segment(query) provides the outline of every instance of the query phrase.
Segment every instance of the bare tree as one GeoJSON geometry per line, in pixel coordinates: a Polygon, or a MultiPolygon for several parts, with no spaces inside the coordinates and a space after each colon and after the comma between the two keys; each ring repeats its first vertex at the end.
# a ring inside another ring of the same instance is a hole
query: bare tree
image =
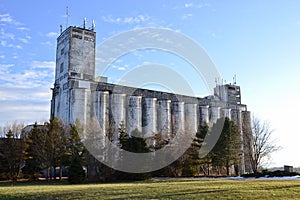
{"type": "Polygon", "coordinates": [[[253,146],[253,155],[251,161],[252,168],[254,172],[257,172],[259,169],[263,164],[263,162],[269,159],[271,154],[272,153],[281,149],[281,147],[276,144],[276,140],[272,139],[272,135],[274,131],[270,126],[270,123],[266,121],[261,121],[260,119],[253,117],[252,126],[253,146]]]}

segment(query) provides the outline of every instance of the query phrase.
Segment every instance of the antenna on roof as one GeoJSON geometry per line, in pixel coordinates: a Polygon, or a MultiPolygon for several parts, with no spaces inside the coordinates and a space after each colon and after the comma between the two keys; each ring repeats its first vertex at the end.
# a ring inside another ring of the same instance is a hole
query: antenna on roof
{"type": "Polygon", "coordinates": [[[92,22],[92,26],[91,30],[94,31],[95,29],[95,23],[93,19],[92,22]]]}
{"type": "Polygon", "coordinates": [[[69,13],[69,11],[67,10],[69,10],[67,5],[66,10],[66,30],[68,27],[69,13]]]}
{"type": "Polygon", "coordinates": [[[236,73],[233,78],[233,85],[237,84],[236,83],[236,73]]]}
{"type": "Polygon", "coordinates": [[[86,27],[86,21],[87,21],[85,16],[84,20],[83,25],[84,30],[86,27]]]}
{"type": "Polygon", "coordinates": [[[60,33],[62,33],[62,29],[63,29],[62,25],[60,25],[60,33]]]}

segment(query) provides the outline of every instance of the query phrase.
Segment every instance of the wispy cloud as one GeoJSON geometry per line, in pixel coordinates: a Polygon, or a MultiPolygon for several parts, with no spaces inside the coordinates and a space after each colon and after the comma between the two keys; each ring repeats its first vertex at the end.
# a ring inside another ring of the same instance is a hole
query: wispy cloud
{"type": "Polygon", "coordinates": [[[4,74],[9,72],[8,71],[9,68],[15,66],[12,64],[0,64],[0,74],[4,74]]]}
{"type": "Polygon", "coordinates": [[[27,67],[27,69],[21,71],[14,66],[16,65],[10,64],[4,64],[0,65],[1,68],[0,73],[0,81],[1,85],[6,86],[16,86],[24,88],[29,88],[36,87],[44,85],[49,85],[54,75],[54,70],[55,64],[54,62],[42,61],[33,61],[30,66],[27,67]]]}
{"type": "Polygon", "coordinates": [[[2,28],[0,30],[0,38],[3,39],[7,39],[14,40],[15,39],[15,35],[11,33],[7,32],[2,28]]]}
{"type": "Polygon", "coordinates": [[[23,47],[20,45],[15,45],[7,42],[7,41],[4,40],[0,42],[0,45],[4,47],[6,47],[18,49],[22,49],[23,47]]]}
{"type": "Polygon", "coordinates": [[[55,62],[51,61],[50,62],[46,61],[33,61],[31,65],[32,67],[32,69],[39,69],[37,68],[42,69],[53,69],[54,71],[55,66],[55,62]]]}
{"type": "Polygon", "coordinates": [[[58,35],[58,33],[54,32],[50,32],[46,34],[46,36],[52,38],[56,38],[58,35]]]}
{"type": "Polygon", "coordinates": [[[23,24],[19,22],[14,19],[13,18],[9,13],[5,13],[7,14],[0,14],[0,22],[7,24],[18,25],[16,26],[21,25],[23,24]]]}
{"type": "Polygon", "coordinates": [[[186,8],[188,8],[193,7],[193,3],[185,3],[184,6],[186,8]]]}
{"type": "Polygon", "coordinates": [[[105,22],[109,23],[122,24],[137,24],[149,21],[150,19],[150,17],[146,15],[141,15],[130,17],[114,17],[110,15],[108,16],[102,16],[102,20],[105,22]]]}
{"type": "Polygon", "coordinates": [[[188,14],[184,14],[182,17],[183,20],[189,18],[193,16],[194,15],[190,13],[188,14]]]}
{"type": "Polygon", "coordinates": [[[207,3],[195,3],[197,4],[193,3],[187,3],[183,6],[186,8],[195,8],[200,9],[205,7],[209,7],[211,5],[207,3]]]}
{"type": "Polygon", "coordinates": [[[41,42],[41,44],[47,46],[51,47],[54,46],[54,43],[50,41],[45,41],[47,42],[41,42]]]}
{"type": "Polygon", "coordinates": [[[29,31],[30,29],[26,27],[18,27],[17,30],[25,31],[29,31]]]}
{"type": "Polygon", "coordinates": [[[29,41],[27,38],[19,38],[19,39],[21,42],[26,44],[30,42],[29,41]]]}

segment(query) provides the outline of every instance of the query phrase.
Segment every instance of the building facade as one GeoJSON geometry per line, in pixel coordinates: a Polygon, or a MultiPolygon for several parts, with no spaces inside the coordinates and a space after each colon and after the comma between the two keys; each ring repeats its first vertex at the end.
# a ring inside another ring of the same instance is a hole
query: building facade
{"type": "MultiPolygon", "coordinates": [[[[141,131],[144,137],[150,137],[155,133],[159,132],[165,137],[169,137],[173,132],[188,130],[196,134],[199,123],[207,123],[212,126],[220,117],[227,117],[236,122],[240,129],[241,141],[245,140],[247,134],[251,134],[251,113],[247,110],[247,106],[241,103],[241,91],[239,86],[230,84],[222,85],[217,85],[214,90],[214,95],[202,98],[181,95],[145,89],[130,87],[108,83],[105,77],[95,79],[95,57],[96,35],[94,30],[71,26],[60,34],[57,40],[55,80],[54,87],[52,92],[51,109],[51,118],[56,117],[63,120],[68,123],[74,123],[77,118],[84,124],[88,124],[91,119],[96,118],[99,122],[103,135],[107,135],[110,127],[114,127],[112,135],[113,140],[117,140],[118,136],[118,128],[121,123],[125,124],[129,135],[135,130],[141,131]]],[[[241,173],[249,172],[251,168],[244,154],[244,145],[241,148],[241,155],[242,165],[240,169],[241,173]]]]}

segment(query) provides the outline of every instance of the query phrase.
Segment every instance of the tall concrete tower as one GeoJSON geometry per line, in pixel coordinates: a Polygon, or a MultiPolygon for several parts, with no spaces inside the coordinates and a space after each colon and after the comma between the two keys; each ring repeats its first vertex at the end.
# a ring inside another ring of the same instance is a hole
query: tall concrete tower
{"type": "MultiPolygon", "coordinates": [[[[68,123],[73,122],[76,120],[72,118],[73,112],[77,112],[84,114],[83,110],[74,109],[78,106],[83,108],[87,97],[87,93],[90,93],[90,81],[93,81],[95,76],[95,44],[96,34],[93,29],[89,29],[71,26],[64,31],[63,31],[57,39],[56,61],[55,80],[51,103],[51,118],[56,117],[63,120],[68,123]],[[82,104],[75,107],[75,104],[82,104]],[[78,99],[75,102],[74,99],[78,99]]],[[[84,115],[80,118],[84,119],[84,115]]]]}

